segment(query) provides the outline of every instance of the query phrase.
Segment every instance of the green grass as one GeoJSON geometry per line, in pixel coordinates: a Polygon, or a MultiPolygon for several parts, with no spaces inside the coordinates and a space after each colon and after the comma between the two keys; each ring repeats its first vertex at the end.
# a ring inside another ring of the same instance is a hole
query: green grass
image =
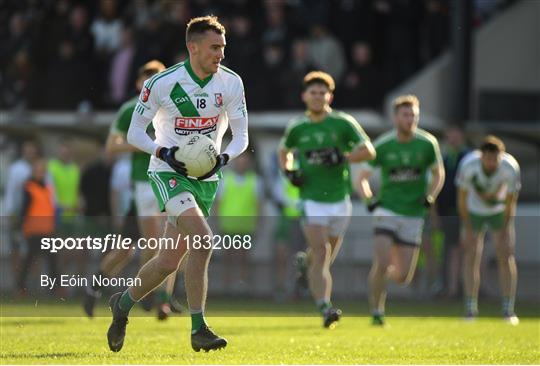
{"type": "MultiPolygon", "coordinates": [[[[320,320],[309,303],[278,305],[257,301],[239,302],[211,300],[208,321],[217,333],[228,339],[230,345],[224,350],[207,353],[196,353],[191,350],[189,339],[190,320],[187,316],[174,317],[165,322],[159,322],[151,317],[131,316],[125,346],[119,354],[108,351],[105,334],[110,320],[104,305],[98,310],[98,317],[92,320],[73,315],[80,315],[80,308],[72,304],[14,303],[2,305],[0,324],[0,364],[282,364],[487,364],[540,364],[540,320],[537,307],[520,307],[521,323],[516,327],[506,324],[498,316],[497,307],[484,305],[481,309],[486,316],[473,323],[465,323],[459,316],[460,304],[423,303],[403,302],[390,304],[388,322],[390,326],[384,329],[371,327],[366,313],[358,310],[366,305],[357,303],[343,303],[346,316],[334,330],[322,329],[320,320]],[[38,317],[25,317],[12,315],[31,312],[33,308],[38,317]],[[438,317],[426,317],[429,313],[438,317]]],[[[139,309],[133,315],[143,315],[139,309]]]]}

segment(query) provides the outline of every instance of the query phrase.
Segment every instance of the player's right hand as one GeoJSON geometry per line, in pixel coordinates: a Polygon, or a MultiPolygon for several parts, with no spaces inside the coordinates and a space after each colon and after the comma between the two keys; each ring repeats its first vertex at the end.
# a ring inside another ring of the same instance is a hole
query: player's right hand
{"type": "Polygon", "coordinates": [[[304,178],[301,170],[285,170],[284,173],[287,178],[291,183],[293,185],[297,187],[300,187],[304,182],[304,178]]]}
{"type": "Polygon", "coordinates": [[[377,199],[374,199],[372,198],[366,201],[366,207],[368,212],[371,213],[379,206],[379,203],[377,199]]]}
{"type": "Polygon", "coordinates": [[[158,157],[165,162],[175,171],[183,176],[187,176],[187,170],[184,163],[175,159],[175,152],[179,149],[178,145],[171,148],[161,147],[158,153],[158,157]]]}

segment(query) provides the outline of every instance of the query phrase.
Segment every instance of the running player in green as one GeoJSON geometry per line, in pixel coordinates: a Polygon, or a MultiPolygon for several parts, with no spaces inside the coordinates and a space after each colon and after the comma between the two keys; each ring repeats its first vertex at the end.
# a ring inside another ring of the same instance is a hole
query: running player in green
{"type": "Polygon", "coordinates": [[[350,115],[332,110],[330,106],[335,88],[334,80],[329,74],[319,71],[307,73],[303,81],[302,99],[307,109],[306,114],[290,123],[282,140],[279,155],[280,166],[291,183],[299,187],[305,218],[304,232],[309,246],[308,255],[308,280],[311,293],[323,318],[323,326],[329,327],[339,320],[341,311],[333,307],[331,301],[332,281],[330,267],[337,255],[351,215],[351,205],[349,196],[351,192],[350,163],[366,161],[375,158],[375,151],[368,137],[354,118],[350,115]]]}
{"type": "Polygon", "coordinates": [[[411,281],[417,261],[426,211],[434,202],[444,182],[444,169],[437,140],[434,136],[417,127],[419,120],[419,102],[415,95],[405,95],[394,100],[393,105],[395,129],[384,134],[374,141],[377,157],[362,168],[357,181],[360,195],[366,202],[369,212],[373,212],[374,220],[374,261],[369,275],[370,291],[370,303],[374,325],[384,325],[384,316],[387,280],[389,279],[399,284],[407,284],[411,281]],[[377,198],[373,196],[368,180],[374,167],[380,167],[382,180],[380,191],[377,198]],[[430,180],[427,173],[431,173],[430,180]]]}
{"type": "MultiPolygon", "coordinates": [[[[157,201],[153,194],[147,174],[148,167],[150,159],[150,155],[135,148],[126,141],[126,136],[138,98],[133,98],[121,106],[115,121],[111,126],[105,149],[107,153],[114,154],[131,153],[131,177],[134,193],[134,200],[138,218],[138,227],[143,237],[148,238],[160,236],[163,230],[164,218],[158,207],[157,201]]],[[[111,251],[101,260],[99,271],[94,275],[104,277],[113,277],[119,274],[128,263],[134,251],[130,249],[116,249],[111,251]]],[[[165,320],[171,312],[170,299],[174,284],[175,276],[174,273],[158,292],[159,301],[158,310],[158,319],[165,320]]],[[[138,71],[136,87],[140,93],[144,81],[150,77],[164,70],[165,66],[157,60],[153,60],[142,66],[138,71]]],[[[85,312],[89,317],[93,317],[96,300],[101,296],[101,288],[96,283],[86,288],[83,306],[85,312]]],[[[145,249],[141,254],[141,266],[156,254],[155,250],[145,249]]],[[[153,132],[152,125],[149,125],[148,131],[153,132]]]]}
{"type": "Polygon", "coordinates": [[[213,246],[213,234],[206,220],[209,215],[216,193],[221,174],[220,169],[244,151],[248,145],[248,121],[243,84],[239,75],[221,65],[226,44],[225,29],[213,15],[191,19],[187,25],[185,42],[190,55],[187,60],[169,68],[146,81],[139,97],[127,135],[128,142],[144,152],[152,155],[148,169],[153,191],[157,199],[161,210],[167,213],[165,236],[174,239],[181,238],[179,246],[161,248],[158,254],[145,264],[138,273],[141,285],[132,287],[113,295],[109,301],[113,318],[107,334],[109,348],[114,352],[120,351],[123,346],[129,313],[134,304],[142,299],[158,286],[172,273],[176,272],[184,256],[188,253],[185,265],[185,287],[192,321],[191,344],[195,351],[225,348],[228,341],[217,335],[208,327],[204,314],[208,284],[208,268],[213,246]],[[194,136],[205,135],[214,141],[219,154],[215,166],[204,176],[197,178],[189,176],[184,162],[176,160],[175,153],[181,144],[185,143],[185,136],[194,136]],[[230,125],[233,140],[222,150],[222,138],[230,125]],[[188,240],[199,237],[206,242],[200,246],[189,246],[188,240]],[[155,128],[155,139],[151,138],[146,131],[151,122],[155,128]]]}

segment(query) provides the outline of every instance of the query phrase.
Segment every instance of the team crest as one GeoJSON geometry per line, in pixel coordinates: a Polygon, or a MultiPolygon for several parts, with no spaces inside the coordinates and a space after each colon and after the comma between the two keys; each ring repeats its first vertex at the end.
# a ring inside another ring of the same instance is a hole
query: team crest
{"type": "Polygon", "coordinates": [[[169,182],[168,182],[171,189],[175,188],[177,184],[177,182],[175,178],[173,178],[169,179],[169,182]]]}
{"type": "Polygon", "coordinates": [[[145,86],[142,92],[141,98],[143,102],[147,102],[150,94],[150,89],[146,87],[145,86]]]}
{"type": "Polygon", "coordinates": [[[217,107],[221,107],[223,104],[223,100],[222,93],[214,93],[215,99],[215,106],[217,107]]]}

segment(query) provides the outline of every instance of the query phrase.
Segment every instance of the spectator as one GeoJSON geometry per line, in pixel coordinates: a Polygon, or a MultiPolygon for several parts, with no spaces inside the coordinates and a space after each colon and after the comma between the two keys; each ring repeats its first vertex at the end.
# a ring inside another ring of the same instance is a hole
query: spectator
{"type": "MultiPolygon", "coordinates": [[[[26,293],[26,283],[27,277],[34,262],[35,257],[40,255],[41,251],[41,238],[52,235],[55,229],[54,204],[52,187],[46,183],[46,162],[42,159],[35,159],[32,164],[32,169],[31,178],[24,184],[24,196],[21,214],[23,223],[22,225],[24,236],[28,245],[28,249],[22,264],[17,283],[19,291],[23,294],[26,293]]],[[[58,276],[55,254],[45,251],[43,252],[47,258],[49,270],[49,276],[55,280],[58,276]]]]}
{"type": "Polygon", "coordinates": [[[167,30],[164,32],[165,42],[164,49],[169,53],[162,55],[166,65],[175,64],[173,61],[176,54],[181,50],[185,50],[185,28],[191,17],[191,13],[189,7],[189,3],[186,1],[175,1],[168,3],[170,8],[166,9],[167,20],[163,27],[167,30]]]}
{"type": "Polygon", "coordinates": [[[39,158],[40,152],[36,141],[32,140],[27,140],[22,143],[21,147],[20,158],[10,165],[7,172],[4,200],[5,213],[9,218],[9,228],[10,258],[11,270],[14,278],[18,278],[18,272],[21,249],[24,241],[23,236],[20,230],[20,219],[22,216],[24,192],[25,184],[32,175],[32,164],[39,158]]]}
{"type": "Polygon", "coordinates": [[[282,4],[273,2],[265,2],[265,15],[266,25],[262,35],[262,42],[266,43],[279,44],[284,47],[287,41],[288,37],[288,30],[286,22],[284,9],[282,4]]]}
{"type": "Polygon", "coordinates": [[[421,11],[420,2],[409,0],[376,0],[372,3],[375,14],[375,22],[378,26],[375,32],[380,35],[378,41],[383,47],[381,56],[384,63],[384,73],[386,77],[386,82],[388,87],[392,87],[401,82],[415,71],[418,52],[416,47],[418,43],[415,38],[418,18],[421,11]]]}
{"type": "Polygon", "coordinates": [[[447,297],[454,298],[457,296],[459,287],[459,275],[461,255],[460,246],[461,241],[459,219],[457,209],[457,192],[455,184],[456,173],[460,162],[466,154],[470,151],[465,142],[463,132],[458,126],[451,126],[446,129],[445,134],[446,150],[444,154],[443,159],[446,176],[444,184],[437,201],[438,226],[442,230],[444,237],[443,282],[443,289],[447,297]]]}
{"type": "MultiPolygon", "coordinates": [[[[221,234],[231,238],[235,235],[249,235],[254,243],[257,225],[262,206],[263,191],[262,180],[253,169],[251,157],[248,152],[244,152],[233,161],[231,170],[224,170],[223,181],[218,190],[216,206],[216,211],[219,217],[220,229],[221,234]]],[[[231,249],[224,252],[227,271],[224,276],[225,288],[240,293],[248,290],[249,270],[248,255],[249,251],[244,249],[231,249]],[[232,289],[231,284],[236,284],[232,289]]]]}
{"type": "Polygon", "coordinates": [[[121,46],[121,35],[122,25],[121,21],[117,16],[117,4],[116,0],[100,0],[100,13],[97,19],[94,20],[91,26],[91,32],[94,38],[96,49],[100,54],[109,55],[115,52],[121,46]]]}
{"type": "Polygon", "coordinates": [[[449,7],[448,0],[426,0],[425,8],[426,12],[424,27],[424,38],[423,61],[427,62],[438,56],[442,51],[448,47],[449,43],[449,32],[450,28],[449,7]]]}
{"type": "Polygon", "coordinates": [[[80,191],[83,201],[83,214],[88,217],[95,216],[103,216],[107,218],[111,216],[110,194],[111,170],[113,161],[111,157],[107,156],[103,156],[89,165],[82,173],[80,183],[80,191]]]}
{"type": "Polygon", "coordinates": [[[28,52],[24,49],[21,49],[13,56],[12,61],[6,68],[2,85],[1,92],[0,107],[5,108],[12,108],[23,109],[28,105],[32,78],[32,69],[30,63],[28,52]]]}
{"type": "Polygon", "coordinates": [[[34,161],[38,158],[40,154],[38,144],[33,140],[27,140],[22,143],[21,147],[20,158],[11,164],[9,168],[8,168],[4,198],[5,211],[7,215],[19,216],[20,214],[23,193],[22,188],[27,180],[31,177],[32,165],[34,161]]]}
{"type": "Polygon", "coordinates": [[[14,13],[9,20],[9,29],[8,38],[1,43],[0,48],[0,66],[4,69],[11,63],[11,59],[23,49],[28,49],[32,43],[27,30],[27,23],[23,14],[21,13],[14,13]]]}
{"type": "Polygon", "coordinates": [[[285,52],[281,45],[277,43],[273,43],[264,45],[263,52],[263,63],[260,67],[256,78],[257,82],[252,91],[250,102],[254,109],[276,109],[283,105],[284,93],[283,95],[282,72],[285,67],[285,52]]]}
{"type": "Polygon", "coordinates": [[[341,87],[336,94],[336,105],[351,108],[369,108],[376,109],[380,107],[382,100],[381,79],[381,75],[378,69],[372,64],[371,51],[370,45],[364,42],[358,41],[353,44],[351,53],[352,55],[352,62],[345,74],[341,87]]]}
{"type": "Polygon", "coordinates": [[[122,22],[117,16],[117,4],[116,0],[100,0],[99,15],[92,23],[90,29],[92,35],[93,35],[96,52],[94,56],[94,70],[97,75],[104,75],[99,78],[96,86],[99,105],[105,105],[110,104],[109,98],[110,94],[110,90],[108,89],[107,78],[110,68],[111,58],[116,51],[120,48],[122,39],[122,22]]]}
{"type": "Polygon", "coordinates": [[[309,41],[309,46],[308,51],[311,63],[312,63],[319,69],[330,74],[338,85],[345,70],[346,62],[341,44],[339,42],[336,38],[329,34],[327,29],[322,25],[314,25],[311,29],[311,37],[309,41]]]}
{"type": "Polygon", "coordinates": [[[133,62],[136,51],[136,46],[133,37],[133,29],[129,27],[124,27],[122,31],[122,43],[120,48],[114,55],[112,59],[109,75],[109,88],[111,92],[111,99],[114,105],[118,105],[126,100],[126,98],[132,94],[130,86],[134,84],[133,75],[133,62]]]}
{"type": "Polygon", "coordinates": [[[258,72],[257,65],[254,61],[260,55],[259,42],[254,38],[252,21],[247,17],[243,15],[233,15],[227,36],[227,46],[225,52],[225,63],[241,75],[245,84],[245,88],[248,93],[254,85],[253,80],[258,72]]]}
{"type": "Polygon", "coordinates": [[[72,150],[69,143],[61,140],[58,145],[57,158],[51,159],[48,164],[48,170],[50,174],[54,188],[56,208],[60,216],[65,217],[75,216],[78,212],[79,206],[78,195],[79,191],[80,173],[79,167],[73,161],[72,150]]]}
{"type": "Polygon", "coordinates": [[[302,81],[304,77],[307,73],[316,69],[316,68],[311,62],[308,56],[308,43],[306,39],[300,38],[293,40],[291,48],[291,60],[283,72],[283,97],[284,95],[283,105],[285,108],[296,109],[301,109],[304,107],[300,97],[302,81]]]}
{"type": "MultiPolygon", "coordinates": [[[[165,47],[167,40],[163,37],[164,25],[161,21],[162,15],[156,8],[151,13],[144,27],[144,28],[138,30],[136,35],[137,51],[134,61],[133,60],[134,65],[141,65],[153,59],[165,59],[167,55],[167,51],[165,47]]],[[[175,48],[180,50],[180,45],[175,48]]]]}
{"type": "Polygon", "coordinates": [[[359,39],[365,40],[371,42],[372,38],[373,20],[372,12],[370,10],[370,6],[371,0],[338,0],[333,2],[327,11],[329,15],[329,27],[337,38],[342,42],[342,46],[347,50],[351,50],[353,43],[359,39]]]}

